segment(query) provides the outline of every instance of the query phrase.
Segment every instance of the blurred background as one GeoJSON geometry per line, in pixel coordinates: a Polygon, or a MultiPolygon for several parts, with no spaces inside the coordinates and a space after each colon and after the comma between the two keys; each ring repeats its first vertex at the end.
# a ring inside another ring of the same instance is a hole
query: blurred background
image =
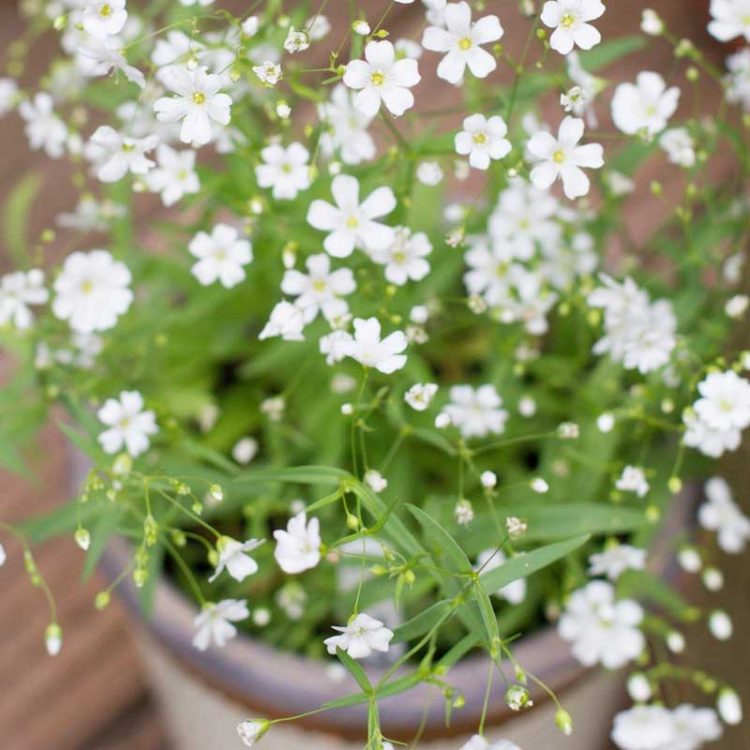
{"type": "MultiPolygon", "coordinates": [[[[162,750],[170,748],[139,668],[127,621],[116,601],[105,611],[97,612],[92,603],[99,586],[97,581],[80,582],[82,555],[70,538],[45,544],[37,553],[38,562],[57,597],[65,642],[60,656],[48,658],[42,639],[49,614],[42,594],[30,586],[19,555],[11,555],[0,573],[0,677],[5,688],[0,706],[0,749],[5,750],[162,750]]],[[[701,633],[688,634],[689,649],[701,657],[692,661],[733,681],[743,697],[746,713],[750,712],[750,557],[721,558],[728,579],[723,599],[735,621],[735,637],[725,644],[708,639],[701,633]]],[[[18,116],[0,119],[0,206],[17,183],[33,173],[41,182],[40,198],[35,205],[31,224],[39,229],[52,225],[56,214],[72,208],[76,199],[68,183],[66,164],[28,151],[18,116]]],[[[55,507],[74,492],[69,486],[64,443],[60,433],[50,425],[32,451],[33,480],[26,480],[0,472],[0,519],[13,522],[55,507]]],[[[708,0],[610,0],[605,17],[597,24],[605,39],[638,31],[642,9],[652,7],[663,17],[674,34],[688,37],[712,56],[720,67],[727,52],[706,34],[708,0]]],[[[657,176],[666,184],[661,203],[641,189],[628,202],[630,245],[639,247],[669,209],[669,195],[682,190],[677,170],[657,175],[645,169],[638,179],[645,184],[657,176]]],[[[645,51],[631,56],[613,68],[618,78],[631,79],[641,70],[651,69],[669,73],[675,68],[670,46],[657,40],[645,51]]],[[[750,494],[749,451],[747,447],[726,462],[725,473],[735,488],[737,499],[747,513],[750,494]]],[[[506,31],[504,42],[513,47],[526,31],[514,33],[514,24],[522,25],[515,0],[487,0],[486,9],[500,16],[506,31]]],[[[14,1],[0,0],[0,50],[19,37],[24,26],[14,1]]],[[[419,24],[419,10],[397,5],[388,27],[403,35],[419,24]]],[[[750,750],[750,731],[743,725],[730,731],[714,746],[723,750],[750,750]]],[[[31,75],[41,73],[55,49],[37,43],[30,57],[31,75]]],[[[360,4],[378,18],[386,2],[369,0],[360,4]]],[[[9,270],[8,252],[0,240],[0,274],[9,270]]],[[[700,105],[710,118],[717,100],[706,94],[700,105]]],[[[0,354],[0,388],[12,365],[0,354]]],[[[717,180],[733,167],[719,160],[715,166],[717,180]]],[[[417,99],[429,100],[425,81],[417,91],[417,99]]],[[[740,346],[750,346],[748,331],[740,331],[740,346]]],[[[336,22],[336,0],[325,12],[336,22]]],[[[64,251],[52,245],[50,259],[64,251]]]]}

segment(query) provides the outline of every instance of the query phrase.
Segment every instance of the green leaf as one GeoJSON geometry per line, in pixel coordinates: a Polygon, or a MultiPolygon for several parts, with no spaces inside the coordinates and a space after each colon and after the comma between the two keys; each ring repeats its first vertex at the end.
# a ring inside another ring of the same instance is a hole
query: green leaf
{"type": "Polygon", "coordinates": [[[352,676],[360,687],[365,693],[372,693],[372,686],[367,675],[361,665],[343,650],[337,647],[337,657],[352,676]]]}
{"type": "Polygon", "coordinates": [[[476,582],[474,589],[483,623],[486,631],[492,649],[494,644],[499,643],[500,639],[499,629],[496,615],[489,595],[480,580],[476,582]]]}
{"type": "Polygon", "coordinates": [[[41,177],[37,174],[29,173],[18,182],[7,198],[3,211],[4,241],[15,265],[21,268],[27,266],[29,255],[28,228],[31,209],[42,183],[41,177]]]}
{"type": "MultiPolygon", "coordinates": [[[[77,508],[78,502],[69,502],[50,513],[46,513],[38,517],[27,520],[19,525],[19,529],[27,535],[31,541],[37,543],[53,537],[74,532],[78,524],[79,514],[77,508]]],[[[92,502],[80,506],[80,522],[85,527],[96,520],[101,512],[105,512],[99,503],[92,502]]]]}
{"type": "Polygon", "coordinates": [[[586,543],[590,539],[590,535],[581,535],[568,540],[548,545],[510,559],[497,568],[488,571],[480,575],[480,580],[484,588],[488,591],[493,592],[498,590],[518,579],[527,577],[545,567],[568,555],[574,550],[586,543]]]}
{"type": "Polygon", "coordinates": [[[453,600],[445,599],[435,603],[412,618],[395,628],[392,643],[399,643],[413,640],[438,627],[449,617],[455,608],[453,600]]]}
{"type": "Polygon", "coordinates": [[[468,573],[472,571],[471,563],[463,550],[445,528],[421,509],[408,503],[406,507],[409,511],[421,525],[429,542],[438,553],[437,557],[446,556],[454,569],[461,573],[468,573]]]}
{"type": "Polygon", "coordinates": [[[321,466],[303,466],[297,467],[277,469],[260,469],[242,473],[232,479],[232,484],[238,486],[260,484],[274,482],[280,482],[316,485],[323,484],[337,484],[344,480],[353,478],[347,472],[337,468],[321,466]]]}

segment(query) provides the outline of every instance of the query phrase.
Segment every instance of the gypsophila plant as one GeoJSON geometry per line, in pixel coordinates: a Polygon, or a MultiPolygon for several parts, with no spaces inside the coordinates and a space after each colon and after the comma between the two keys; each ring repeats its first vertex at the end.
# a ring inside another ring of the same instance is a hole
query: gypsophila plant
{"type": "MultiPolygon", "coordinates": [[[[685,649],[684,626],[701,622],[718,640],[732,637],[732,622],[720,605],[696,608],[653,571],[648,554],[661,522],[681,501],[686,480],[713,475],[711,460],[737,449],[750,422],[750,355],[730,346],[730,332],[749,306],[741,285],[748,229],[750,50],[732,51],[723,71],[702,50],[703,40],[679,40],[653,10],[625,36],[601,40],[606,8],[599,0],[415,2],[250,2],[240,13],[201,1],[25,0],[26,32],[4,50],[0,114],[23,119],[29,147],[68,164],[73,203],[52,227],[28,221],[40,182],[36,175],[21,176],[5,210],[5,242],[17,268],[0,279],[0,332],[16,374],[0,395],[0,461],[20,469],[23,443],[55,405],[61,429],[92,467],[77,499],[50,516],[2,529],[19,543],[31,582],[46,592],[52,613],[45,640],[52,655],[62,648],[62,625],[30,545],[54,534],[70,534],[92,570],[113,534],[131,540],[132,561],[95,601],[102,609],[121,580],[133,579],[147,612],[158,576],[168,574],[197,602],[194,647],[219,648],[241,631],[312,658],[339,660],[363,690],[319,708],[368,703],[367,749],[392,749],[379,723],[378,700],[428,682],[443,690],[448,717],[463,704],[450,683],[453,663],[482,653],[490,666],[512,664],[505,700],[517,712],[550,698],[561,733],[573,733],[576,719],[513,655],[514,638],[552,622],[581,665],[626,669],[633,707],[615,717],[611,738],[621,750],[697,749],[742,719],[739,698],[722,678],[673,656],[685,649]],[[608,66],[653,44],[672,47],[673,65],[613,81],[608,66]],[[630,226],[646,205],[657,205],[664,219],[641,249],[632,244],[630,226]],[[54,37],[60,53],[37,80],[26,69],[39,44],[54,37]],[[705,707],[666,702],[675,680],[696,688],[705,707]],[[389,667],[372,685],[357,660],[389,667]],[[723,158],[731,171],[717,181],[711,166],[723,158]],[[700,103],[711,95],[716,107],[704,118],[700,103]],[[524,29],[521,40],[508,39],[507,25],[524,29]],[[639,177],[658,164],[660,182],[639,177]]],[[[705,544],[685,530],[673,550],[682,568],[715,592],[722,588],[722,553],[739,554],[750,540],[750,525],[724,479],[706,481],[698,516],[705,544]]],[[[746,1],[713,0],[709,33],[719,40],[750,39],[746,1]]],[[[244,745],[254,746],[278,720],[254,719],[237,728],[244,745]]],[[[485,739],[486,701],[468,750],[517,748],[485,739]]]]}

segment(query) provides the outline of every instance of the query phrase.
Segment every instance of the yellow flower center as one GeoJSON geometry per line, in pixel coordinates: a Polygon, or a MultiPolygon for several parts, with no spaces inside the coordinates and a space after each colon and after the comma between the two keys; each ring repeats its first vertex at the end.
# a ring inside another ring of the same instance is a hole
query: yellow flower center
{"type": "Polygon", "coordinates": [[[197,105],[203,105],[206,99],[206,95],[202,92],[195,92],[192,97],[193,102],[197,105]]]}
{"type": "Polygon", "coordinates": [[[393,253],[392,259],[395,263],[400,264],[404,264],[407,259],[406,253],[403,251],[397,251],[393,253]]]}
{"type": "Polygon", "coordinates": [[[570,28],[574,24],[576,19],[574,15],[570,13],[567,13],[562,16],[561,23],[562,27],[570,28]]]}
{"type": "Polygon", "coordinates": [[[291,173],[292,169],[292,166],[288,163],[284,163],[281,168],[282,172],[286,173],[287,174],[291,173]]]}
{"type": "Polygon", "coordinates": [[[458,46],[460,50],[465,51],[469,50],[473,46],[470,38],[464,37],[458,41],[458,46]]]}
{"type": "Polygon", "coordinates": [[[352,215],[347,220],[346,224],[347,228],[352,229],[356,229],[359,225],[359,221],[356,216],[352,215]]]}
{"type": "Polygon", "coordinates": [[[481,145],[487,142],[487,138],[486,133],[480,132],[473,135],[473,140],[476,144],[481,145]]]}
{"type": "Polygon", "coordinates": [[[326,288],[326,284],[324,280],[319,279],[314,281],[312,285],[315,291],[319,292],[323,292],[326,288]]]}
{"type": "Polygon", "coordinates": [[[109,4],[105,4],[100,7],[99,13],[101,17],[106,18],[110,16],[112,12],[112,8],[109,4]]]}
{"type": "Polygon", "coordinates": [[[374,86],[382,86],[385,81],[385,77],[383,73],[379,71],[376,71],[371,74],[371,81],[374,86]]]}
{"type": "Polygon", "coordinates": [[[564,162],[565,160],[565,155],[564,151],[560,150],[556,150],[553,155],[553,159],[555,163],[560,164],[564,162]]]}
{"type": "Polygon", "coordinates": [[[92,294],[94,287],[93,282],[87,279],[82,281],[80,285],[80,291],[84,294],[92,294]]]}

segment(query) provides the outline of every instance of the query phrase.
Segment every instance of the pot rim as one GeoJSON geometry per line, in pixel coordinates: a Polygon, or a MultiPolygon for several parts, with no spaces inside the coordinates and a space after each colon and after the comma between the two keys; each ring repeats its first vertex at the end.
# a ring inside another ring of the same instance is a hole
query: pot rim
{"type": "MultiPolygon", "coordinates": [[[[260,640],[241,632],[224,647],[200,651],[192,646],[193,620],[200,610],[163,574],[156,585],[152,612],[146,617],[140,606],[138,592],[129,576],[116,589],[130,616],[176,661],[196,679],[247,710],[249,718],[277,719],[313,711],[327,701],[362,692],[350,675],[340,681],[333,681],[328,674],[329,662],[278,650],[260,640]]],[[[486,691],[487,656],[478,654],[464,658],[450,669],[449,682],[465,700],[464,708],[453,712],[450,726],[445,727],[445,705],[442,690],[422,683],[407,692],[378,701],[384,734],[396,740],[408,740],[421,725],[425,739],[475,733],[486,691]]],[[[589,671],[572,656],[570,648],[559,637],[553,625],[547,625],[517,640],[513,650],[518,662],[558,694],[584,678],[589,671]]],[[[691,523],[698,493],[696,485],[689,485],[672,503],[649,554],[649,570],[674,583],[685,577],[670,552],[674,538],[691,523]]],[[[329,710],[296,721],[299,726],[352,739],[362,739],[362,727],[367,726],[367,703],[329,710]]],[[[113,581],[132,560],[131,546],[123,537],[111,540],[99,565],[106,579],[113,581]]],[[[486,724],[498,725],[516,716],[504,701],[504,679],[494,679],[486,724]]],[[[74,487],[78,487],[87,467],[80,456],[73,460],[74,487]]],[[[533,685],[529,688],[537,706],[550,699],[547,693],[533,685]]],[[[512,678],[514,668],[508,659],[501,661],[501,671],[512,678]]],[[[368,674],[376,681],[386,669],[368,668],[368,674]]]]}

